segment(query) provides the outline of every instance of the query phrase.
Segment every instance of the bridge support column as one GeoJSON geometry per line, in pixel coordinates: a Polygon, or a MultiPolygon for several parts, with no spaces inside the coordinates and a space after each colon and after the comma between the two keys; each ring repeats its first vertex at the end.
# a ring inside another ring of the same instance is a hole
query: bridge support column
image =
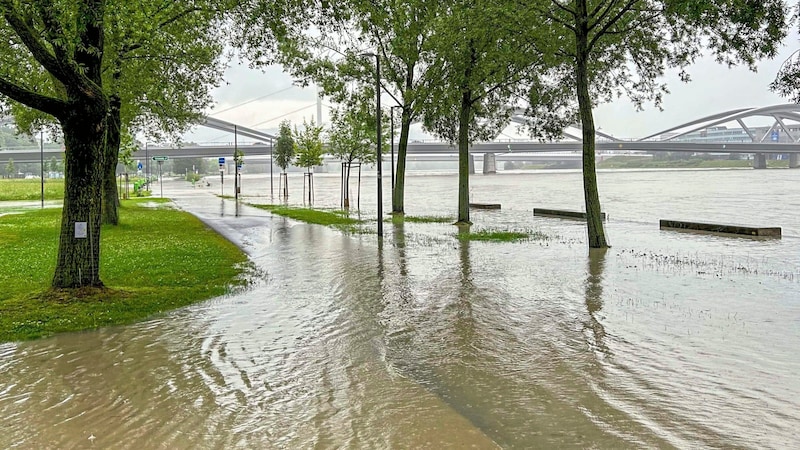
{"type": "Polygon", "coordinates": [[[789,168],[800,168],[800,154],[794,153],[793,153],[789,155],[789,168]]]}
{"type": "Polygon", "coordinates": [[[468,159],[469,169],[469,173],[471,174],[475,174],[475,164],[474,155],[470,153],[468,159]]]}
{"type": "Polygon", "coordinates": [[[766,154],[762,153],[758,153],[754,155],[753,168],[756,169],[766,169],[767,167],[767,159],[766,154]]]}
{"type": "Polygon", "coordinates": [[[483,156],[483,171],[482,169],[483,174],[497,174],[496,161],[496,155],[493,153],[485,153],[483,156]]]}

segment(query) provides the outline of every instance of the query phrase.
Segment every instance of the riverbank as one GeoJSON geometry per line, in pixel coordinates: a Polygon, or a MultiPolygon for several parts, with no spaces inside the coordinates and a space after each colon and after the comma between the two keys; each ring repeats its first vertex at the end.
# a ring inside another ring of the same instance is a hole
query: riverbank
{"type": "Polygon", "coordinates": [[[0,217],[0,342],[34,339],[60,332],[93,329],[106,326],[133,323],[155,314],[221,295],[246,282],[242,278],[248,259],[236,245],[208,228],[193,215],[173,208],[167,201],[155,199],[124,200],[120,209],[121,223],[118,227],[105,227],[102,234],[101,277],[107,288],[79,291],[50,290],[49,285],[55,267],[61,208],[50,208],[0,217]]]}

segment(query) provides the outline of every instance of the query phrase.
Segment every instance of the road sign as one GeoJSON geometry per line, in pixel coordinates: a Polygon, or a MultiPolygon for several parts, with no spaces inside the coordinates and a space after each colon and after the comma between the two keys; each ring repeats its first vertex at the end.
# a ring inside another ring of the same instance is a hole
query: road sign
{"type": "Polygon", "coordinates": [[[140,170],[144,169],[143,168],[143,166],[140,160],[137,165],[137,169],[140,170]]]}
{"type": "Polygon", "coordinates": [[[219,157],[219,163],[220,165],[224,165],[225,163],[225,158],[223,157],[219,157]]]}
{"type": "Polygon", "coordinates": [[[778,142],[779,140],[779,130],[773,130],[771,134],[771,140],[775,142],[778,142]]]}
{"type": "Polygon", "coordinates": [[[166,161],[170,158],[167,156],[154,156],[153,155],[152,160],[157,161],[166,161]]]}

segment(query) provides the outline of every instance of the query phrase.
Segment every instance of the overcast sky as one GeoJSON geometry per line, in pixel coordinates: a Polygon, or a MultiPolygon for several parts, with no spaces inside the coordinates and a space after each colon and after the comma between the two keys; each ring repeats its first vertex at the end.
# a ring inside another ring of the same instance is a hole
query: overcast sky
{"type": "MultiPolygon", "coordinates": [[[[688,69],[693,81],[684,84],[678,79],[677,71],[670,71],[664,79],[671,92],[664,97],[661,112],[651,104],[645,105],[645,110],[637,112],[632,104],[624,97],[612,103],[598,106],[595,110],[596,125],[604,132],[622,138],[638,138],[705,116],[733,109],[747,107],[759,107],[788,102],[768,89],[781,65],[798,47],[798,36],[793,34],[786,41],[776,59],[760,62],[755,73],[743,67],[730,68],[718,64],[711,58],[702,59],[688,69]]],[[[253,128],[275,130],[282,119],[289,119],[294,125],[316,116],[316,91],[314,87],[304,89],[293,85],[291,77],[278,66],[273,66],[264,71],[253,69],[234,61],[227,72],[225,84],[214,91],[215,107],[209,114],[216,118],[253,128]]],[[[186,137],[197,142],[230,141],[230,136],[218,131],[199,128],[186,137]]],[[[328,120],[326,105],[323,109],[323,122],[328,120]]],[[[389,104],[388,96],[383,100],[389,104]]]]}

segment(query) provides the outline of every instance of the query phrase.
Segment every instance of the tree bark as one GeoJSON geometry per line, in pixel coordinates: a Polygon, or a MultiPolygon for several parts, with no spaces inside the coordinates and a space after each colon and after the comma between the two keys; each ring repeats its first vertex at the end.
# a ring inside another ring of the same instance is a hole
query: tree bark
{"type": "Polygon", "coordinates": [[[458,124],[458,143],[459,165],[459,183],[458,206],[458,217],[457,224],[471,224],[469,213],[469,129],[471,110],[471,90],[465,89],[462,94],[458,124]]]}
{"type": "Polygon", "coordinates": [[[404,214],[404,185],[406,165],[407,151],[411,121],[411,115],[403,106],[401,117],[401,131],[398,146],[398,150],[396,163],[395,184],[395,189],[392,198],[392,210],[393,214],[404,214]]]}
{"type": "Polygon", "coordinates": [[[582,130],[583,148],[582,162],[585,206],[587,217],[588,248],[609,248],[603,227],[596,173],[595,152],[595,128],[592,109],[592,101],[589,93],[588,68],[589,49],[588,44],[588,18],[585,0],[578,0],[578,12],[582,15],[584,20],[580,21],[576,34],[576,77],[577,93],[582,130]]]}
{"type": "Polygon", "coordinates": [[[119,158],[119,151],[121,139],[121,113],[120,108],[121,106],[119,97],[114,96],[110,98],[109,107],[109,113],[107,125],[107,134],[104,158],[103,169],[104,177],[102,191],[102,223],[109,225],[117,225],[119,221],[118,207],[119,205],[119,197],[116,180],[116,169],[119,158]]]}
{"type": "Polygon", "coordinates": [[[101,209],[100,198],[103,177],[103,153],[105,149],[107,105],[104,98],[74,103],[61,121],[66,150],[65,157],[65,188],[58,256],[52,287],[57,288],[72,288],[84,286],[103,287],[99,276],[101,209]],[[85,227],[87,233],[85,237],[78,237],[76,231],[85,227]]]}

